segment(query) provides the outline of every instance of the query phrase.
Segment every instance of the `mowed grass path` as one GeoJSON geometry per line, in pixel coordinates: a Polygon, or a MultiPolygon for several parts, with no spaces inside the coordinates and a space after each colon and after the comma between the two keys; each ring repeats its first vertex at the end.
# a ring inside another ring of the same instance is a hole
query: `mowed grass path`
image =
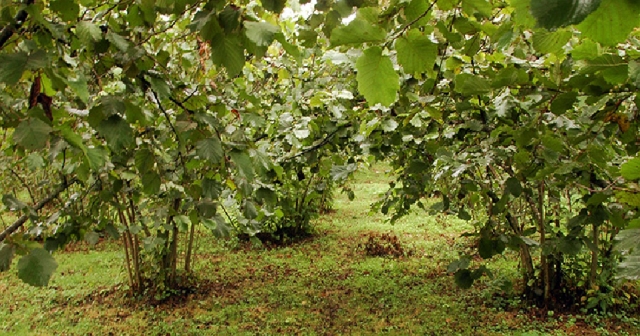
{"type": "Polygon", "coordinates": [[[382,168],[374,168],[358,175],[352,185],[357,199],[349,202],[344,195],[337,195],[334,213],[324,215],[316,222],[317,234],[313,238],[287,247],[265,248],[235,241],[220,241],[203,232],[197,239],[196,273],[201,280],[195,292],[159,305],[144,304],[126,297],[126,278],[121,250],[116,242],[102,242],[91,250],[83,244],[75,244],[63,252],[55,253],[59,266],[49,286],[43,289],[28,286],[18,281],[15,268],[0,275],[0,334],[14,335],[374,335],[382,333],[396,335],[566,335],[639,334],[635,318],[627,318],[625,322],[580,316],[536,315],[534,310],[515,308],[491,298],[503,279],[517,277],[517,264],[513,254],[498,258],[490,264],[496,278],[484,278],[469,291],[456,288],[451,275],[446,272],[447,264],[456,259],[461,248],[471,250],[470,241],[458,238],[462,232],[474,230],[467,222],[447,217],[434,218],[419,210],[394,225],[387,223],[382,215],[370,213],[370,205],[387,187],[388,178],[382,168]],[[394,233],[411,256],[399,258],[368,257],[358,246],[372,233],[394,233]]]}

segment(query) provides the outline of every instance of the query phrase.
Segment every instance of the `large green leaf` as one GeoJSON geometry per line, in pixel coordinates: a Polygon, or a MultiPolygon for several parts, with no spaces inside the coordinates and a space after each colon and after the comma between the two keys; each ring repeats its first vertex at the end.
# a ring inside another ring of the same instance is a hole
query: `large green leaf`
{"type": "Polygon", "coordinates": [[[506,180],[505,185],[505,192],[510,194],[516,197],[519,197],[522,193],[523,189],[520,182],[517,178],[513,177],[511,177],[506,180]]]}
{"type": "Polygon", "coordinates": [[[438,50],[437,45],[430,40],[428,36],[410,34],[409,36],[398,39],[395,46],[397,52],[398,62],[403,68],[406,73],[420,73],[433,70],[438,50]]]}
{"type": "Polygon", "coordinates": [[[247,21],[243,23],[247,31],[245,33],[249,39],[259,46],[269,46],[273,41],[275,37],[275,34],[279,32],[280,28],[272,24],[265,22],[257,22],[247,21]]]}
{"type": "Polygon", "coordinates": [[[47,123],[37,118],[30,118],[21,122],[15,130],[13,136],[14,141],[18,144],[29,150],[36,150],[44,148],[47,142],[49,133],[53,130],[47,123]]]}
{"type": "Polygon", "coordinates": [[[87,147],[84,145],[82,137],[71,129],[68,125],[64,125],[57,126],[57,130],[65,141],[69,144],[75,147],[84,151],[87,147]]]}
{"type": "Polygon", "coordinates": [[[620,166],[620,174],[626,179],[631,180],[635,180],[640,179],[640,157],[636,157],[626,162],[620,166]]]}
{"type": "Polygon", "coordinates": [[[147,148],[143,148],[136,151],[134,159],[135,159],[135,164],[136,168],[140,174],[144,174],[150,171],[154,168],[155,164],[155,157],[152,151],[147,148]]]}
{"type": "Polygon", "coordinates": [[[106,150],[102,148],[95,147],[93,148],[85,148],[85,156],[90,168],[94,171],[98,171],[102,169],[105,165],[108,159],[106,150]]]}
{"type": "Polygon", "coordinates": [[[88,101],[90,96],[89,92],[86,78],[82,75],[77,78],[72,80],[68,79],[65,79],[66,84],[73,90],[81,101],[86,104],[88,101]]]}
{"type": "Polygon", "coordinates": [[[168,83],[164,80],[158,77],[154,76],[145,76],[145,78],[149,81],[151,88],[158,96],[158,98],[162,99],[166,99],[170,97],[171,95],[171,89],[168,83]]]}
{"type": "Polygon", "coordinates": [[[466,269],[461,269],[456,272],[455,272],[454,276],[455,282],[460,288],[467,289],[471,287],[474,281],[474,279],[470,270],[466,269]]]}
{"type": "Polygon", "coordinates": [[[491,91],[491,83],[484,78],[471,74],[464,73],[456,76],[455,79],[455,91],[462,94],[467,95],[480,95],[488,93],[491,91]]]}
{"type": "Polygon", "coordinates": [[[400,87],[399,80],[399,76],[394,69],[391,61],[388,56],[382,55],[382,49],[379,47],[371,47],[364,51],[363,55],[359,57],[356,63],[357,73],[358,90],[363,94],[369,105],[381,104],[388,107],[396,101],[397,92],[400,87]]]}
{"type": "Polygon", "coordinates": [[[230,236],[231,230],[230,226],[226,222],[223,217],[219,215],[216,215],[212,218],[207,218],[202,220],[203,225],[213,233],[216,237],[221,238],[225,238],[230,236]]]}
{"type": "Polygon", "coordinates": [[[633,0],[604,0],[598,9],[578,26],[584,37],[589,38],[602,44],[608,46],[613,46],[626,40],[630,32],[640,24],[640,2],[633,0]]]}
{"type": "Polygon", "coordinates": [[[100,40],[101,36],[102,36],[102,32],[98,25],[94,24],[93,22],[85,21],[80,21],[76,26],[76,33],[79,39],[84,43],[86,43],[100,40]]]}
{"type": "Polygon", "coordinates": [[[222,159],[224,155],[223,149],[220,140],[216,137],[211,137],[211,138],[200,140],[196,145],[196,153],[200,158],[208,161],[212,163],[219,163],[222,159]]]}
{"type": "Polygon", "coordinates": [[[600,4],[601,0],[531,0],[530,4],[531,12],[536,19],[539,25],[548,29],[552,29],[579,23],[585,19],[590,14],[596,10],[600,4]]]}
{"type": "Polygon", "coordinates": [[[540,31],[536,31],[533,36],[533,47],[539,52],[545,54],[557,54],[564,53],[563,48],[569,41],[573,35],[571,31],[565,30],[557,30],[553,32],[542,30],[540,31]]]}
{"type": "Polygon", "coordinates": [[[359,44],[369,42],[383,42],[386,38],[386,33],[385,29],[377,25],[372,18],[374,15],[371,8],[364,8],[359,10],[356,18],[347,25],[335,28],[331,33],[330,41],[332,46],[336,46],[348,44],[359,44]]]}
{"type": "Polygon", "coordinates": [[[635,281],[640,279],[640,229],[634,228],[636,229],[629,229],[620,231],[616,238],[616,242],[615,249],[623,253],[624,256],[622,262],[620,263],[617,277],[620,278],[635,281]]]}
{"type": "Polygon", "coordinates": [[[143,185],[143,191],[147,194],[152,195],[156,195],[159,193],[161,185],[161,178],[159,174],[154,171],[148,171],[142,175],[141,181],[143,185]]]}
{"type": "Polygon", "coordinates": [[[255,176],[252,162],[250,157],[246,151],[233,150],[229,155],[243,177],[252,182],[255,176]]]}
{"type": "Polygon", "coordinates": [[[24,52],[12,53],[6,53],[0,54],[0,82],[3,82],[9,85],[15,85],[20,79],[24,71],[28,69],[34,70],[43,68],[47,66],[47,57],[45,52],[41,50],[38,50],[30,54],[24,52]]]}
{"type": "Polygon", "coordinates": [[[34,248],[28,255],[24,256],[19,260],[17,265],[19,278],[28,284],[41,287],[47,285],[53,273],[58,266],[56,262],[49,252],[42,248],[34,248]]]}
{"type": "Polygon", "coordinates": [[[211,40],[211,46],[212,52],[211,59],[216,64],[225,67],[229,76],[234,77],[238,75],[242,71],[245,62],[244,53],[244,49],[241,43],[241,39],[238,35],[232,34],[218,33],[211,40]]]}
{"type": "Polygon", "coordinates": [[[129,124],[122,118],[118,115],[112,115],[112,116],[102,121],[96,128],[99,134],[105,138],[108,144],[113,150],[118,151],[129,147],[135,143],[133,131],[129,124]]]}

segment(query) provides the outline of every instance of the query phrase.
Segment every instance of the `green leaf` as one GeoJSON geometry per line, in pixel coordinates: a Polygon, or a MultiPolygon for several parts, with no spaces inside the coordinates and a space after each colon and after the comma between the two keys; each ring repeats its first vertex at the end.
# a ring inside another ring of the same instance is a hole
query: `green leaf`
{"type": "Polygon", "coordinates": [[[468,268],[471,261],[471,258],[467,256],[463,256],[459,259],[454,261],[449,264],[447,268],[447,272],[450,273],[454,273],[458,271],[459,270],[466,269],[468,268]]]}
{"type": "Polygon", "coordinates": [[[628,63],[621,58],[620,56],[612,54],[605,54],[590,60],[583,61],[583,66],[580,72],[584,74],[600,73],[607,82],[614,84],[621,84],[627,82],[629,73],[628,63]]]}
{"type": "Polygon", "coordinates": [[[124,52],[128,51],[129,47],[131,46],[130,42],[123,37],[111,31],[108,31],[106,35],[106,39],[114,45],[119,50],[124,52]]]}
{"type": "Polygon", "coordinates": [[[483,17],[488,18],[492,16],[492,12],[493,8],[492,4],[485,0],[463,0],[462,5],[463,11],[465,11],[468,15],[473,16],[475,11],[481,14],[483,17]]]}
{"type": "Polygon", "coordinates": [[[457,218],[468,221],[472,219],[472,217],[466,210],[462,209],[461,208],[458,212],[457,218]]]}
{"type": "Polygon", "coordinates": [[[0,272],[2,272],[6,271],[10,268],[13,258],[15,254],[15,246],[11,244],[8,244],[0,243],[0,272]]]}
{"type": "Polygon", "coordinates": [[[526,28],[532,28],[536,24],[536,20],[532,15],[530,10],[531,0],[511,0],[510,3],[515,9],[515,22],[519,25],[523,26],[526,28]]]}
{"type": "Polygon", "coordinates": [[[484,259],[488,259],[492,257],[495,253],[494,253],[492,240],[488,238],[484,237],[483,237],[479,240],[478,247],[478,251],[480,256],[484,259]]]}
{"type": "Polygon", "coordinates": [[[3,64],[0,67],[0,81],[5,83],[9,85],[13,85],[17,84],[26,68],[26,65],[28,61],[28,54],[23,52],[18,53],[4,54],[0,54],[0,64],[3,64]]]}
{"type": "Polygon", "coordinates": [[[64,140],[69,144],[77,148],[82,150],[86,150],[86,146],[84,145],[82,137],[71,129],[68,125],[64,124],[57,127],[57,129],[64,140]]]}
{"type": "Polygon", "coordinates": [[[370,42],[383,42],[386,38],[387,33],[386,33],[385,29],[372,22],[367,20],[367,16],[371,16],[372,14],[364,11],[370,11],[370,9],[360,9],[355,19],[346,26],[336,27],[331,33],[330,41],[332,46],[337,46],[349,44],[358,44],[370,42]]]}
{"type": "Polygon", "coordinates": [[[245,21],[244,24],[246,30],[245,32],[246,36],[258,46],[269,46],[273,41],[275,37],[275,34],[279,32],[280,28],[272,24],[265,22],[259,22],[245,21]]]}
{"type": "Polygon", "coordinates": [[[109,146],[115,151],[119,151],[130,147],[135,144],[135,141],[132,128],[130,126],[125,120],[118,115],[112,115],[112,116],[102,121],[96,128],[99,134],[105,138],[109,146]]]}
{"type": "Polygon", "coordinates": [[[26,159],[27,167],[32,171],[34,171],[45,166],[44,158],[42,156],[35,152],[30,154],[29,154],[26,159]]]}
{"type": "Polygon", "coordinates": [[[143,110],[136,104],[131,103],[130,101],[125,102],[126,108],[125,115],[128,123],[133,124],[137,121],[142,127],[148,124],[147,118],[143,110]]]}
{"type": "MultiPolygon", "coordinates": [[[[617,43],[624,42],[633,29],[640,23],[640,2],[633,0],[605,0],[595,12],[584,20],[577,28],[581,31],[583,37],[589,38],[606,46],[615,46],[617,43]]],[[[590,2],[598,2],[594,0],[590,2]]]]}
{"type": "Polygon", "coordinates": [[[430,41],[429,36],[417,36],[412,35],[398,39],[395,46],[397,52],[398,62],[403,68],[406,73],[421,73],[434,70],[433,69],[438,50],[437,45],[430,41]]]}
{"type": "Polygon", "coordinates": [[[557,96],[553,101],[550,108],[552,113],[556,115],[562,115],[567,111],[573,109],[573,105],[577,100],[578,96],[578,92],[566,92],[568,93],[563,93],[557,96]]]}
{"type": "Polygon", "coordinates": [[[286,0],[262,0],[261,3],[262,3],[262,7],[267,10],[278,14],[282,12],[286,4],[286,0]]]}
{"type": "Polygon", "coordinates": [[[515,197],[519,197],[522,193],[523,190],[519,180],[515,177],[511,177],[506,180],[505,185],[505,192],[509,193],[515,197]]]}
{"type": "Polygon", "coordinates": [[[635,250],[636,256],[639,252],[638,247],[640,247],[640,229],[636,228],[634,229],[629,229],[621,230],[615,238],[616,242],[615,249],[617,251],[621,251],[629,253],[631,250],[635,250]]]}
{"type": "Polygon", "coordinates": [[[582,39],[581,44],[574,46],[573,50],[571,50],[571,54],[574,60],[586,60],[593,59],[597,57],[602,55],[602,49],[599,44],[591,40],[586,39],[582,39]]]}
{"type": "Polygon", "coordinates": [[[272,190],[268,188],[263,187],[256,189],[256,200],[261,203],[265,203],[271,205],[275,205],[277,202],[277,193],[272,190]]]}
{"type": "Polygon", "coordinates": [[[85,233],[84,238],[85,241],[92,247],[96,245],[99,242],[100,234],[92,231],[90,232],[85,233]]]}
{"type": "Polygon", "coordinates": [[[252,162],[250,157],[247,152],[234,150],[229,154],[232,160],[235,164],[239,171],[241,176],[242,176],[251,182],[254,179],[255,175],[252,162]]]}
{"type": "Polygon", "coordinates": [[[81,101],[86,104],[88,103],[89,95],[88,87],[87,82],[85,77],[81,75],[77,79],[73,80],[65,80],[67,84],[76,94],[81,101]]]}
{"type": "Polygon", "coordinates": [[[21,210],[27,207],[27,205],[21,201],[19,200],[14,196],[10,194],[4,194],[2,200],[3,204],[9,209],[13,211],[21,210]]]}
{"type": "Polygon", "coordinates": [[[204,178],[202,181],[202,186],[203,196],[209,198],[213,200],[217,199],[220,195],[222,191],[222,185],[217,181],[208,178],[204,178]]]}
{"type": "Polygon", "coordinates": [[[581,252],[583,244],[581,240],[568,236],[563,236],[558,240],[557,245],[558,250],[563,253],[571,256],[575,256],[581,252]]]}
{"type": "Polygon", "coordinates": [[[243,212],[244,217],[248,219],[253,219],[257,218],[259,214],[257,209],[254,203],[248,200],[245,203],[244,207],[243,212]]]}
{"type": "MultiPolygon", "coordinates": [[[[421,0],[413,0],[405,7],[404,12],[407,22],[414,22],[414,20],[419,20],[412,25],[413,27],[420,26],[428,24],[431,15],[426,15],[420,19],[419,18],[422,14],[426,12],[429,8],[431,1],[421,0]]],[[[442,5],[438,2],[438,6],[442,5]]]]}
{"type": "Polygon", "coordinates": [[[135,164],[136,168],[140,174],[144,174],[150,171],[154,168],[156,160],[154,155],[152,151],[146,148],[143,148],[136,151],[134,159],[135,159],[135,164]]]}
{"type": "Polygon", "coordinates": [[[51,10],[58,13],[64,21],[75,21],[78,17],[80,8],[78,4],[77,4],[75,0],[52,0],[49,5],[51,10]]]}
{"type": "Polygon", "coordinates": [[[216,214],[212,219],[208,218],[202,220],[203,225],[208,229],[211,230],[214,235],[219,238],[225,238],[230,236],[231,229],[222,216],[216,214]]]}
{"type": "Polygon", "coordinates": [[[630,180],[635,180],[640,179],[640,157],[636,157],[626,162],[620,166],[620,173],[625,179],[630,180]]]}
{"type": "Polygon", "coordinates": [[[356,63],[357,73],[358,90],[363,94],[369,105],[381,104],[388,107],[396,101],[397,92],[400,87],[399,80],[399,76],[393,68],[393,65],[388,56],[383,56],[381,47],[372,47],[365,50],[362,56],[359,57],[356,63]]]}
{"type": "Polygon", "coordinates": [[[30,118],[21,122],[15,130],[13,136],[13,141],[28,150],[36,150],[44,148],[47,142],[49,133],[51,133],[53,129],[43,121],[37,118],[30,118]]]}
{"type": "Polygon", "coordinates": [[[632,84],[638,88],[640,88],[640,63],[636,60],[630,60],[628,66],[628,76],[631,81],[632,84]]]}
{"type": "Polygon", "coordinates": [[[143,190],[146,194],[151,195],[156,195],[159,193],[161,185],[161,178],[159,174],[154,171],[150,171],[142,175],[141,181],[143,185],[143,190]]]}
{"type": "Polygon", "coordinates": [[[487,80],[481,77],[471,74],[463,73],[455,76],[455,91],[464,95],[480,95],[488,93],[491,91],[491,83],[487,80]]]}
{"type": "Polygon", "coordinates": [[[357,165],[355,164],[347,164],[345,165],[334,165],[331,167],[330,174],[331,178],[335,181],[342,181],[346,180],[349,176],[351,174],[357,170],[357,165]]]}
{"type": "Polygon", "coordinates": [[[579,23],[585,19],[590,14],[596,10],[600,4],[601,0],[531,0],[530,5],[531,12],[536,19],[539,25],[548,29],[552,29],[579,23]]]}
{"type": "Polygon", "coordinates": [[[160,99],[166,99],[170,97],[171,97],[171,89],[170,87],[165,80],[162,79],[154,76],[145,76],[145,77],[149,82],[151,86],[151,89],[157,94],[160,99]]]}
{"type": "Polygon", "coordinates": [[[470,270],[466,269],[459,269],[454,275],[455,283],[461,288],[465,289],[469,289],[472,285],[474,281],[470,270]]]}
{"type": "Polygon", "coordinates": [[[617,193],[616,191],[616,196],[617,200],[621,203],[627,204],[634,207],[640,207],[640,194],[635,193],[631,192],[622,191],[618,191],[617,193]]]}
{"type": "MultiPolygon", "coordinates": [[[[618,265],[619,270],[618,270],[616,278],[620,279],[624,279],[632,281],[637,281],[640,277],[640,256],[633,254],[635,255],[627,255],[623,257],[623,261],[618,265]]],[[[634,239],[638,239],[637,235],[634,239]]]]}
{"type": "Polygon", "coordinates": [[[241,39],[236,35],[220,33],[214,36],[211,40],[211,48],[212,52],[211,59],[215,64],[225,67],[229,76],[230,77],[234,77],[241,73],[245,63],[244,50],[241,44],[241,39]]]}
{"type": "Polygon", "coordinates": [[[180,231],[183,232],[187,231],[189,227],[192,223],[189,217],[185,215],[178,215],[173,218],[176,223],[177,226],[180,231]]]}
{"type": "Polygon", "coordinates": [[[87,148],[85,151],[85,156],[90,168],[94,171],[98,171],[102,169],[105,165],[107,161],[107,153],[104,149],[100,148],[87,148]]]}
{"type": "Polygon", "coordinates": [[[534,33],[533,38],[533,46],[535,50],[541,53],[546,54],[564,54],[563,48],[569,41],[573,35],[572,31],[564,30],[557,30],[553,32],[543,30],[539,30],[534,33]]]}
{"type": "Polygon", "coordinates": [[[212,163],[219,163],[222,159],[224,155],[223,149],[220,140],[216,137],[212,137],[210,138],[201,140],[196,143],[196,153],[200,158],[208,161],[212,163]]]}
{"type": "Polygon", "coordinates": [[[53,273],[58,266],[56,262],[49,252],[48,252],[42,248],[35,248],[27,255],[21,258],[18,262],[17,269],[18,267],[18,277],[26,283],[35,286],[41,287],[47,285],[53,273]]]}

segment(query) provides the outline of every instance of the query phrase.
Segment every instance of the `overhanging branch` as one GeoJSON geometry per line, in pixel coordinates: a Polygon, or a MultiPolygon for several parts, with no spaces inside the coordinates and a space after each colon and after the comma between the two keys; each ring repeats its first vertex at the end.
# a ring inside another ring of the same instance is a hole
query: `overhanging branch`
{"type": "MultiPolygon", "coordinates": [[[[33,208],[34,211],[38,211],[58,196],[62,192],[69,188],[72,185],[78,182],[77,178],[67,182],[66,180],[61,184],[50,194],[45,198],[36,204],[33,208]]],[[[17,230],[23,225],[25,224],[28,219],[28,215],[23,215],[6,229],[0,233],[0,242],[4,241],[6,238],[17,230]]]]}

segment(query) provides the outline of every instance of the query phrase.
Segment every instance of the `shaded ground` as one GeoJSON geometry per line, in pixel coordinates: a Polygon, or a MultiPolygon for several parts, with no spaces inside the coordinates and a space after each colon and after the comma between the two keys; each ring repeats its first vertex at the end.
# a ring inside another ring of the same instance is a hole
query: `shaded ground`
{"type": "Polygon", "coordinates": [[[291,246],[270,249],[233,241],[218,241],[209,235],[202,234],[198,237],[196,272],[200,278],[198,287],[184,297],[157,305],[143,304],[125,297],[126,278],[120,249],[115,242],[102,242],[95,250],[78,243],[56,256],[60,265],[49,288],[39,289],[19,283],[14,270],[0,275],[0,334],[25,335],[271,335],[279,334],[307,335],[375,334],[416,335],[573,335],[640,334],[639,319],[622,314],[614,319],[596,315],[558,315],[551,312],[522,308],[516,297],[494,296],[504,278],[516,278],[516,261],[509,257],[500,258],[490,265],[496,275],[495,279],[484,279],[470,291],[455,288],[452,277],[446,273],[446,266],[471,242],[457,239],[461,232],[472,229],[469,225],[456,219],[430,217],[417,212],[391,227],[381,216],[369,214],[369,205],[386,186],[384,174],[374,169],[359,176],[353,186],[357,197],[352,203],[340,195],[336,203],[336,212],[324,216],[317,223],[317,234],[312,238],[291,246]],[[364,248],[372,235],[388,234],[396,237],[406,255],[396,258],[366,256],[364,248]]]}

